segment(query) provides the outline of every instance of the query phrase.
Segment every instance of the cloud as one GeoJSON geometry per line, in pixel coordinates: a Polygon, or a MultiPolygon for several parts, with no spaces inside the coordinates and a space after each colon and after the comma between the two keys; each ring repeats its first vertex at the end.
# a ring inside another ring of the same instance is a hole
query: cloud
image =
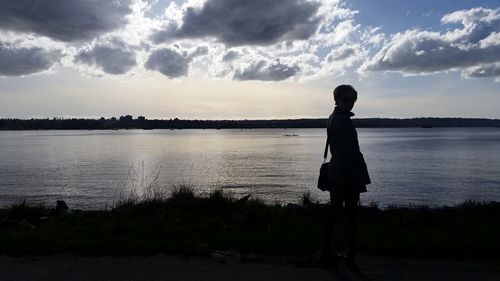
{"type": "Polygon", "coordinates": [[[127,21],[125,16],[132,12],[130,5],[132,0],[115,0],[111,1],[91,0],[73,0],[69,1],[53,0],[40,1],[26,0],[2,0],[0,3],[0,29],[21,32],[34,33],[46,36],[56,40],[67,42],[90,39],[107,32],[117,29],[126,25],[127,21]]]}
{"type": "Polygon", "coordinates": [[[207,46],[197,46],[189,55],[189,57],[193,58],[199,56],[205,55],[207,54],[209,50],[207,46]]]}
{"type": "Polygon", "coordinates": [[[323,45],[330,46],[338,44],[357,40],[359,35],[362,31],[361,30],[361,25],[355,23],[353,19],[349,19],[340,22],[334,26],[332,31],[324,34],[324,38],[323,45]]]}
{"type": "Polygon", "coordinates": [[[227,52],[226,52],[222,58],[222,61],[225,62],[230,62],[238,58],[240,54],[236,51],[232,50],[227,52]]]}
{"type": "Polygon", "coordinates": [[[127,45],[119,42],[118,44],[109,46],[103,45],[97,45],[90,49],[82,51],[75,56],[75,61],[96,67],[109,74],[123,74],[127,72],[136,65],[137,65],[135,52],[128,49],[127,45]]]}
{"type": "Polygon", "coordinates": [[[160,49],[153,52],[148,59],[145,65],[146,68],[152,70],[156,70],[170,78],[175,78],[187,75],[188,71],[188,66],[190,61],[189,57],[185,54],[176,50],[164,48],[165,49],[160,49]]]}
{"type": "MultiPolygon", "coordinates": [[[[170,16],[169,23],[170,28],[163,29],[165,37],[160,40],[172,40],[183,46],[192,46],[204,40],[205,44],[209,44],[211,52],[204,60],[191,64],[191,68],[206,67],[206,71],[197,72],[206,74],[206,78],[244,80],[278,81],[294,77],[294,81],[302,82],[328,77],[337,76],[345,71],[355,63],[359,65],[367,54],[364,45],[374,46],[373,42],[367,43],[371,35],[376,36],[379,28],[365,27],[355,22],[353,18],[358,12],[342,7],[341,1],[335,0],[299,1],[291,1],[285,4],[304,3],[318,5],[317,10],[311,18],[319,20],[315,30],[306,40],[291,39],[286,41],[281,38],[276,42],[271,44],[245,44],[239,45],[221,44],[220,37],[214,37],[214,41],[202,36],[182,39],[176,35],[183,27],[186,12],[189,7],[197,11],[202,11],[209,3],[215,3],[215,1],[207,0],[198,1],[194,0],[187,5],[181,7],[171,4],[167,10],[170,16]],[[342,49],[343,54],[333,52],[345,45],[355,49],[350,51],[342,49]],[[329,60],[334,58],[342,61],[331,61],[327,64],[327,57],[329,53],[333,53],[329,60]],[[280,60],[279,64],[273,62],[280,60]]],[[[249,1],[243,3],[237,0],[232,2],[244,7],[253,3],[249,1]]],[[[380,43],[384,38],[378,35],[376,43],[380,43]]],[[[239,35],[246,36],[247,32],[240,32],[239,35]]],[[[254,24],[263,24],[256,20],[254,24]]],[[[215,16],[212,20],[219,21],[215,16]]]]}
{"type": "MultiPolygon", "coordinates": [[[[178,1],[136,0],[101,1],[91,0],[57,1],[51,0],[28,2],[7,0],[0,3],[0,36],[3,42],[9,42],[17,48],[31,48],[36,47],[46,50],[56,49],[66,56],[58,62],[65,66],[73,67],[100,77],[104,73],[117,75],[127,73],[138,74],[145,69],[159,72],[171,78],[193,75],[205,78],[245,80],[278,81],[294,77],[294,81],[303,81],[306,77],[332,77],[354,64],[361,64],[360,57],[366,54],[364,44],[375,29],[363,27],[355,22],[354,17],[358,12],[350,9],[339,0],[187,0],[181,5],[178,1]],[[151,38],[157,43],[162,45],[152,45],[151,38]],[[30,9],[21,9],[23,3],[30,9]]],[[[484,41],[485,46],[492,42],[484,41]]]]}
{"type": "Polygon", "coordinates": [[[189,68],[190,63],[195,57],[207,54],[208,52],[208,47],[204,46],[200,46],[190,51],[184,50],[179,47],[175,48],[164,48],[153,51],[147,60],[145,65],[146,69],[159,71],[161,73],[170,78],[177,78],[183,76],[187,76],[189,68]]]}
{"type": "Polygon", "coordinates": [[[0,76],[20,76],[34,74],[49,69],[60,59],[61,55],[59,51],[51,51],[36,47],[27,48],[25,47],[18,48],[5,44],[0,43],[0,76]]]}
{"type": "Polygon", "coordinates": [[[336,49],[333,49],[329,55],[327,55],[326,59],[328,62],[339,61],[345,60],[352,56],[356,55],[357,50],[355,48],[348,46],[344,45],[336,49]]]}
{"type": "Polygon", "coordinates": [[[279,81],[284,80],[295,75],[301,69],[296,65],[291,66],[284,64],[280,63],[279,60],[273,63],[269,63],[264,60],[260,60],[255,62],[243,69],[238,70],[234,73],[233,80],[249,80],[272,81],[279,81]]]}
{"type": "Polygon", "coordinates": [[[495,77],[499,77],[500,79],[500,63],[492,63],[470,68],[465,70],[463,73],[466,77],[475,78],[495,77]]]}
{"type": "Polygon", "coordinates": [[[361,67],[360,71],[398,71],[403,73],[422,74],[450,70],[462,70],[468,76],[466,69],[471,67],[481,69],[483,65],[500,61],[500,9],[495,10],[482,8],[476,8],[468,10],[458,11],[444,16],[441,20],[443,24],[461,24],[462,28],[442,33],[416,30],[411,30],[394,35],[388,44],[381,49],[373,58],[361,67]]]}
{"type": "Polygon", "coordinates": [[[320,18],[316,16],[320,3],[316,1],[298,0],[208,0],[200,7],[187,7],[184,11],[181,24],[173,22],[152,34],[153,43],[161,43],[173,39],[185,38],[190,39],[211,37],[228,46],[255,45],[270,45],[289,40],[305,40],[311,37],[316,31],[320,22],[320,18]]]}

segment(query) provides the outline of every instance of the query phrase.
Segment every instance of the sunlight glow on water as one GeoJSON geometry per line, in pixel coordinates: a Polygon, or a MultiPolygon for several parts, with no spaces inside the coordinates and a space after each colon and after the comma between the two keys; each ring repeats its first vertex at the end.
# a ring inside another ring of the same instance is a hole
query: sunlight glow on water
{"type": "MultiPolygon", "coordinates": [[[[238,197],[251,193],[268,201],[297,202],[303,191],[310,191],[314,197],[323,202],[327,201],[327,194],[315,189],[316,182],[324,148],[326,133],[324,129],[253,129],[249,130],[130,130],[108,131],[0,131],[0,206],[8,205],[22,198],[54,204],[57,199],[65,199],[70,207],[100,209],[116,200],[129,176],[129,169],[143,161],[146,175],[150,173],[157,164],[161,166],[158,181],[164,188],[171,189],[172,185],[189,183],[202,193],[221,186],[238,197]],[[284,136],[294,134],[299,136],[284,136]]],[[[404,128],[390,129],[374,128],[370,129],[358,129],[361,149],[365,157],[373,183],[368,186],[368,192],[362,195],[362,203],[377,202],[380,206],[413,204],[448,205],[459,203],[467,199],[500,201],[500,158],[496,156],[500,150],[500,128],[404,128]]]]}

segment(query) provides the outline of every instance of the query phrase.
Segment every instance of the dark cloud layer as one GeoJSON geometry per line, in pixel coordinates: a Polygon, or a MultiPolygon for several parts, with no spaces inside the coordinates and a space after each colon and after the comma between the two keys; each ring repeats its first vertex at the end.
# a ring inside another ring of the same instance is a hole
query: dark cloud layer
{"type": "Polygon", "coordinates": [[[201,9],[189,8],[185,12],[181,27],[171,25],[153,34],[152,38],[155,43],[160,43],[175,38],[195,38],[214,37],[220,42],[230,46],[243,45],[269,45],[288,40],[305,40],[312,36],[318,28],[320,20],[316,15],[320,3],[304,0],[208,0],[201,9]]]}
{"type": "Polygon", "coordinates": [[[153,52],[149,58],[145,65],[146,68],[152,70],[156,70],[170,78],[175,78],[187,75],[188,71],[188,66],[190,61],[188,57],[177,51],[172,49],[161,49],[153,52]]]}
{"type": "Polygon", "coordinates": [[[281,81],[293,76],[301,70],[297,65],[291,66],[286,65],[279,62],[280,61],[270,64],[263,60],[253,63],[248,67],[244,69],[236,71],[233,77],[234,80],[249,80],[272,81],[281,81]]]}
{"type": "Polygon", "coordinates": [[[190,53],[184,50],[175,49],[171,48],[165,48],[159,49],[153,52],[148,59],[145,65],[146,68],[150,70],[155,70],[170,78],[177,78],[183,76],[187,76],[189,68],[190,63],[195,57],[207,54],[208,50],[207,46],[200,46],[190,53]]]}
{"type": "Polygon", "coordinates": [[[100,68],[105,72],[111,74],[123,74],[127,72],[137,64],[134,52],[119,47],[111,46],[96,46],[90,50],[84,51],[79,53],[75,58],[76,61],[100,68]]]}
{"type": "Polygon", "coordinates": [[[44,49],[36,47],[32,48],[17,48],[0,43],[0,76],[19,76],[32,74],[50,69],[59,59],[61,55],[56,51],[48,51],[44,49]]]}
{"type": "Polygon", "coordinates": [[[389,44],[384,47],[371,61],[364,66],[364,70],[381,70],[398,71],[406,73],[429,73],[454,69],[464,70],[464,74],[471,77],[490,76],[496,72],[490,67],[482,67],[483,65],[500,61],[500,9],[495,10],[480,8],[476,8],[466,11],[458,11],[443,17],[442,23],[461,23],[463,27],[452,32],[442,33],[412,30],[396,35],[389,44]],[[478,68],[479,72],[466,70],[471,67],[478,68]]]}
{"type": "Polygon", "coordinates": [[[130,6],[131,0],[47,0],[0,0],[0,29],[22,32],[31,32],[49,37],[58,40],[67,42],[91,38],[118,28],[123,26],[127,23],[125,16],[131,12],[130,6]]]}

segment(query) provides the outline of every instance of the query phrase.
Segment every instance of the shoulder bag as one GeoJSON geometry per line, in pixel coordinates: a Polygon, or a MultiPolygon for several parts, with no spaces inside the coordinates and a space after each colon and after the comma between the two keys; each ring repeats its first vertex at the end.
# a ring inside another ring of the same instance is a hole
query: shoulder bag
{"type": "Polygon", "coordinates": [[[319,177],[318,179],[317,188],[323,191],[327,191],[331,188],[331,184],[328,179],[328,170],[329,162],[326,161],[328,153],[329,137],[329,133],[331,121],[331,117],[328,122],[327,133],[327,138],[324,153],[324,160],[320,168],[319,177]]]}

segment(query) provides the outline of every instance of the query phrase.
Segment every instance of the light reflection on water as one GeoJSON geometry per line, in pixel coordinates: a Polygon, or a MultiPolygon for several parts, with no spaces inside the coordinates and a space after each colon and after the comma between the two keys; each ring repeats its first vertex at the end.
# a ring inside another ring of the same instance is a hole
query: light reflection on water
{"type": "MultiPolygon", "coordinates": [[[[52,204],[58,199],[66,200],[72,208],[101,208],[112,203],[128,178],[131,166],[144,162],[146,175],[156,164],[160,164],[159,184],[169,189],[175,184],[191,184],[201,193],[220,186],[239,197],[250,193],[269,201],[296,202],[304,191],[310,191],[314,197],[323,202],[327,201],[327,194],[316,190],[315,185],[322,158],[326,134],[324,129],[254,129],[250,130],[130,130],[108,131],[0,131],[0,206],[8,205],[22,198],[26,198],[30,201],[44,201],[52,204]],[[292,133],[299,136],[284,136],[292,133]]],[[[500,158],[496,156],[500,150],[500,128],[406,128],[388,129],[374,128],[370,129],[358,129],[361,148],[366,160],[373,183],[367,187],[369,192],[362,195],[362,203],[376,202],[383,207],[389,204],[427,204],[431,205],[456,204],[467,199],[500,201],[500,158]]]]}

